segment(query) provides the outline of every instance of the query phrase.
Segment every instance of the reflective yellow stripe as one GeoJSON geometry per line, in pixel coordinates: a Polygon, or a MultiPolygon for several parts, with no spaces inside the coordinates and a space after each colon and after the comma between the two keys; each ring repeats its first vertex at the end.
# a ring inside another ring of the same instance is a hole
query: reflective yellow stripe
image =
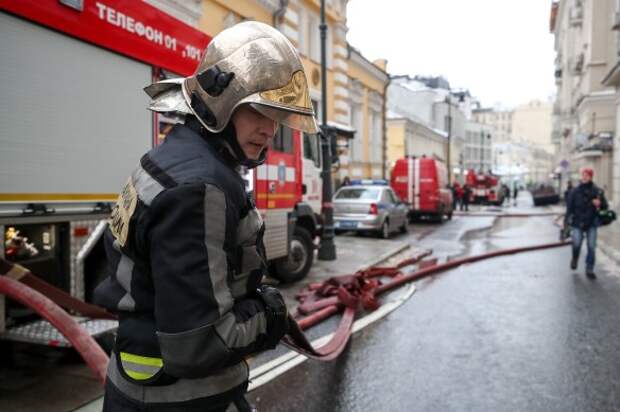
{"type": "Polygon", "coordinates": [[[148,357],[136,355],[124,352],[121,352],[120,355],[122,361],[126,361],[141,365],[151,366],[158,367],[163,367],[163,360],[160,358],[148,357]]]}
{"type": "Polygon", "coordinates": [[[150,374],[137,372],[128,370],[125,370],[125,373],[133,379],[138,380],[145,380],[149,379],[154,376],[154,374],[150,374]]]}

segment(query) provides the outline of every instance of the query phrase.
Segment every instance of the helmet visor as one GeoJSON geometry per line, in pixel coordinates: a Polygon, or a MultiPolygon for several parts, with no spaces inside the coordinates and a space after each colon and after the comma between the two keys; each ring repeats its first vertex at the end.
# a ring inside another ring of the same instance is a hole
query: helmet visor
{"type": "Polygon", "coordinates": [[[275,121],[292,129],[297,130],[311,134],[314,134],[318,132],[318,127],[314,117],[312,114],[301,114],[280,109],[258,103],[251,103],[250,106],[263,115],[275,121]]]}

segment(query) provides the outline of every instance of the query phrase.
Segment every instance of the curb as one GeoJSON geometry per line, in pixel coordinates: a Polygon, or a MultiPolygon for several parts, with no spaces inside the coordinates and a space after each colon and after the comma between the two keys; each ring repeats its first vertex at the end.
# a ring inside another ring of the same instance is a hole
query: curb
{"type": "Polygon", "coordinates": [[[386,260],[403,251],[412,247],[412,244],[404,243],[398,247],[381,255],[369,263],[363,265],[357,268],[355,272],[365,270],[382,262],[386,260]]]}

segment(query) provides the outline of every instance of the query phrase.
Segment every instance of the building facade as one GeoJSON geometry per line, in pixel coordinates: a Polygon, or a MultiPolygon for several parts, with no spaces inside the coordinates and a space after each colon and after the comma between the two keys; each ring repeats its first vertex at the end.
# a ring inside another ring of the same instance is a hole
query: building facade
{"type": "Polygon", "coordinates": [[[564,182],[568,179],[577,180],[579,168],[583,166],[593,167],[595,174],[595,182],[606,191],[608,196],[617,202],[620,193],[618,185],[618,166],[612,168],[617,116],[617,96],[614,69],[618,61],[618,43],[617,34],[614,30],[618,7],[618,0],[561,0],[552,3],[550,29],[555,37],[556,65],[555,72],[557,95],[553,110],[553,142],[556,148],[556,163],[564,182]]]}
{"type": "Polygon", "coordinates": [[[338,179],[342,179],[346,176],[353,178],[387,178],[389,171],[386,164],[385,114],[385,93],[389,80],[389,76],[385,70],[387,61],[381,60],[371,63],[357,50],[349,45],[348,50],[348,84],[350,112],[350,118],[348,123],[354,131],[354,137],[348,141],[348,150],[344,151],[340,157],[340,167],[338,179]]]}
{"type": "Polygon", "coordinates": [[[393,112],[387,111],[387,158],[390,171],[397,160],[406,156],[420,157],[424,156],[437,159],[445,162],[447,154],[447,133],[436,129],[431,128],[418,121],[413,120],[393,112]]]}
{"type": "Polygon", "coordinates": [[[466,137],[463,150],[463,166],[466,171],[472,169],[478,172],[487,173],[493,169],[492,146],[494,128],[491,126],[471,121],[466,124],[466,137]]]}
{"type": "MultiPolygon", "coordinates": [[[[436,154],[445,153],[445,159],[450,165],[451,179],[463,177],[464,166],[463,150],[465,142],[465,132],[471,100],[467,92],[452,90],[447,80],[440,77],[411,77],[406,75],[392,77],[388,88],[387,103],[389,118],[387,123],[393,126],[388,128],[388,143],[405,147],[415,125],[421,132],[414,136],[422,141],[410,144],[412,148],[416,147],[432,149],[436,154]],[[445,136],[445,150],[435,147],[442,141],[441,136],[445,136]],[[404,124],[401,119],[409,119],[404,124]]],[[[399,153],[399,148],[388,149],[388,153],[399,153]]]]}

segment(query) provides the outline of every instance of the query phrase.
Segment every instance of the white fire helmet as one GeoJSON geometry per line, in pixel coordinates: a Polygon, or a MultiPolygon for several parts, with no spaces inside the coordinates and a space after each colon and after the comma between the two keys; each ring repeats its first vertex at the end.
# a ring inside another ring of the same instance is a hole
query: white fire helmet
{"type": "Polygon", "coordinates": [[[249,21],[240,23],[216,35],[206,49],[194,75],[186,78],[170,79],[155,83],[145,88],[145,92],[151,97],[150,110],[181,115],[192,114],[211,132],[217,133],[226,127],[235,109],[242,104],[249,104],[260,113],[285,126],[308,133],[318,132],[304,69],[297,51],[284,35],[269,25],[259,22],[249,21]]]}

